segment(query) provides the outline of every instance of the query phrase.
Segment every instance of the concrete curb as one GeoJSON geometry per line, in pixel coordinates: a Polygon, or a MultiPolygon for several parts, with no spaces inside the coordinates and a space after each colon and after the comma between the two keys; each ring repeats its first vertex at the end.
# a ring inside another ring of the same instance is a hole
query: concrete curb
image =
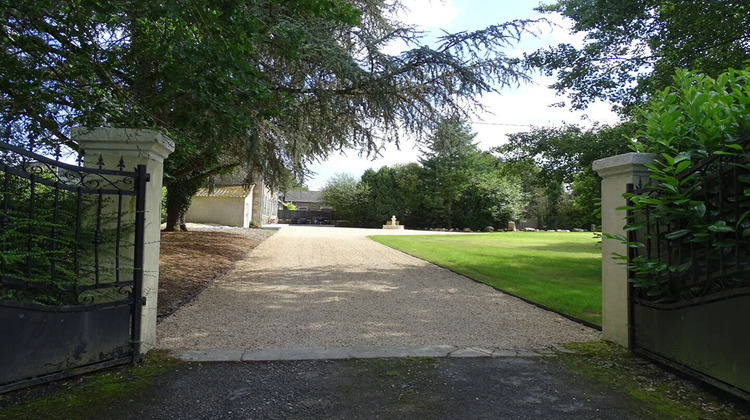
{"type": "Polygon", "coordinates": [[[538,357],[553,356],[560,353],[576,353],[558,345],[536,349],[486,349],[475,347],[467,347],[463,348],[445,345],[425,346],[367,347],[311,347],[289,348],[239,349],[174,350],[170,353],[175,357],[181,360],[191,362],[228,362],[318,360],[353,359],[382,358],[427,357],[475,358],[484,357],[538,357]]]}

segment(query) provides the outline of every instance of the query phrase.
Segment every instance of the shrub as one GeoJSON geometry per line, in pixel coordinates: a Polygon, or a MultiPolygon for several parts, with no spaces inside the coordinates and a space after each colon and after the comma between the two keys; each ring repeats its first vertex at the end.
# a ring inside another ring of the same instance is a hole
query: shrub
{"type": "MultiPolygon", "coordinates": [[[[677,70],[674,87],[663,90],[641,113],[645,126],[634,143],[636,150],[658,153],[660,160],[649,167],[651,174],[650,191],[626,194],[633,204],[625,208],[633,211],[625,230],[641,232],[642,242],[628,242],[626,237],[617,236],[631,247],[644,248],[649,241],[653,250],[661,252],[662,259],[640,255],[628,263],[633,274],[631,280],[642,296],[652,300],[665,301],[679,300],[706,292],[705,288],[714,286],[693,280],[692,287],[683,287],[684,277],[710,271],[722,257],[738,263],[750,254],[742,235],[750,229],[750,188],[741,190],[738,196],[722,190],[722,185],[728,185],[728,167],[738,171],[740,183],[750,183],[750,168],[745,150],[750,120],[750,69],[729,71],[714,79],[699,73],[677,70]],[[685,258],[682,251],[694,257],[685,258]]],[[[746,281],[740,274],[720,279],[722,288],[746,281]]]]}

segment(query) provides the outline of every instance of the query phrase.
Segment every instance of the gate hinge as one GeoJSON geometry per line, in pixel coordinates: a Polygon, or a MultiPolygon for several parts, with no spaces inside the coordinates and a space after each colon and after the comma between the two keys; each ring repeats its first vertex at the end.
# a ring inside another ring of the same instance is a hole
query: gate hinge
{"type": "Polygon", "coordinates": [[[147,302],[147,298],[144,296],[142,297],[141,298],[141,304],[142,306],[146,306],[147,302]]]}

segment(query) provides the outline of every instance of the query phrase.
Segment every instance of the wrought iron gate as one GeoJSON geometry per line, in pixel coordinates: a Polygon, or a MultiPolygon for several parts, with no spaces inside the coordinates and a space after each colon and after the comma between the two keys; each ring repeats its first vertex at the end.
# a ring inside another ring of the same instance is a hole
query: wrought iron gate
{"type": "MultiPolygon", "coordinates": [[[[735,146],[712,156],[671,178],[662,176],[653,182],[654,186],[629,186],[627,196],[646,204],[638,214],[629,213],[629,240],[631,246],[628,258],[631,271],[629,302],[630,343],[634,351],[676,368],[746,399],[750,399],[750,256],[750,162],[747,155],[735,146]],[[673,190],[684,195],[684,199],[674,200],[673,190]]],[[[750,143],[745,141],[739,144],[747,147],[750,143]]]]}
{"type": "Polygon", "coordinates": [[[105,163],[99,156],[98,168],[88,168],[64,163],[6,143],[0,144],[0,285],[0,392],[11,390],[79,373],[130,362],[139,357],[144,236],[145,188],[148,177],[145,166],[140,165],[132,172],[125,171],[123,159],[116,166],[118,170],[104,169],[105,163]]]}

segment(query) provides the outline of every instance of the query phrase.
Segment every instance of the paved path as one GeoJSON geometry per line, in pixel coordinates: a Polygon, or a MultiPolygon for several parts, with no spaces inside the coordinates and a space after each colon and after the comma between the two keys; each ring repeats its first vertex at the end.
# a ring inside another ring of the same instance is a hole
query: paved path
{"type": "Polygon", "coordinates": [[[379,419],[446,419],[524,419],[617,420],[665,418],[648,414],[644,408],[647,404],[623,393],[614,392],[597,381],[568,372],[557,358],[411,358],[287,361],[256,363],[201,363],[181,364],[161,375],[151,386],[113,404],[99,406],[101,411],[88,411],[89,418],[124,419],[379,419]]]}
{"type": "Polygon", "coordinates": [[[374,242],[365,236],[376,234],[422,234],[426,232],[353,229],[310,226],[289,226],[282,229],[255,249],[227,275],[219,279],[196,299],[158,325],[158,348],[184,350],[202,350],[191,354],[209,354],[204,351],[221,349],[218,360],[239,360],[249,354],[254,361],[264,358],[257,355],[280,354],[286,349],[294,349],[315,359],[346,352],[346,348],[369,348],[391,349],[399,354],[428,346],[466,351],[492,352],[498,349],[542,349],[558,343],[599,339],[598,332],[541,309],[449,271],[374,242]]]}

